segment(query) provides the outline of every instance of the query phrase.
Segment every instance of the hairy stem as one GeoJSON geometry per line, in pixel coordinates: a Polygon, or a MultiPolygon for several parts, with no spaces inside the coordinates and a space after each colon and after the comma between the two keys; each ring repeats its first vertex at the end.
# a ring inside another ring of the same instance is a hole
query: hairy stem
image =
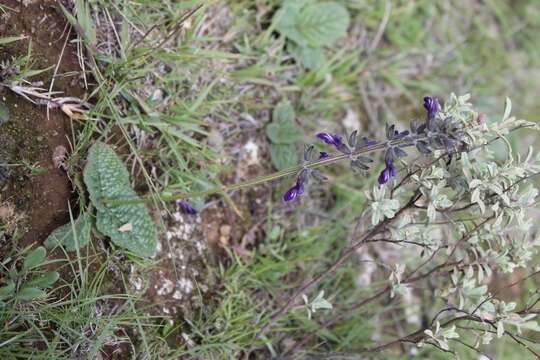
{"type": "MultiPolygon", "coordinates": [[[[312,169],[322,167],[328,165],[356,156],[384,149],[388,145],[397,145],[403,141],[389,141],[365,147],[355,151],[350,154],[342,154],[310,162],[285,169],[271,174],[265,175],[237,183],[229,185],[218,186],[208,190],[191,192],[179,194],[158,194],[161,201],[170,201],[182,199],[186,199],[222,193],[240,189],[250,187],[289,176],[298,174],[302,169],[312,169]]],[[[152,195],[151,193],[140,198],[104,198],[102,202],[112,205],[120,205],[142,203],[150,199],[152,195]]]]}

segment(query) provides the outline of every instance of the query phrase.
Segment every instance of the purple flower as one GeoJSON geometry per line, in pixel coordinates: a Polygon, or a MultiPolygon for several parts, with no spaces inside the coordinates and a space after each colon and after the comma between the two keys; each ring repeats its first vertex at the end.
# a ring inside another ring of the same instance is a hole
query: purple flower
{"type": "Polygon", "coordinates": [[[322,132],[317,134],[316,137],[321,140],[330,145],[332,145],[338,148],[342,145],[342,138],[339,134],[331,135],[332,134],[322,132]]]}
{"type": "Polygon", "coordinates": [[[393,163],[392,162],[388,164],[387,163],[387,168],[389,172],[391,177],[393,177],[397,176],[397,170],[393,163]]]}
{"type": "Polygon", "coordinates": [[[319,154],[319,159],[324,159],[329,157],[330,155],[326,152],[321,151],[319,154]]]}
{"type": "Polygon", "coordinates": [[[286,203],[287,202],[294,200],[298,195],[298,189],[296,185],[296,184],[292,187],[284,194],[283,199],[286,203]]]}
{"type": "Polygon", "coordinates": [[[433,97],[427,96],[428,97],[424,97],[424,107],[427,111],[427,114],[428,120],[432,120],[440,109],[440,107],[439,103],[437,99],[433,97]]]}
{"type": "Polygon", "coordinates": [[[180,207],[180,210],[184,213],[191,215],[195,215],[197,214],[197,210],[191,206],[191,205],[188,200],[182,199],[178,199],[180,200],[176,200],[176,204],[180,207]]]}
{"type": "Polygon", "coordinates": [[[392,161],[386,161],[386,165],[385,167],[381,172],[378,178],[378,181],[380,185],[384,185],[385,184],[389,181],[391,177],[393,177],[397,176],[397,170],[395,166],[392,161]]]}
{"type": "Polygon", "coordinates": [[[378,178],[378,182],[380,185],[384,185],[385,184],[389,181],[390,177],[390,174],[387,168],[385,167],[386,168],[382,170],[378,178]]]}
{"type": "Polygon", "coordinates": [[[293,200],[304,193],[304,181],[299,178],[296,182],[294,186],[293,186],[284,194],[283,199],[286,203],[293,200]]]}

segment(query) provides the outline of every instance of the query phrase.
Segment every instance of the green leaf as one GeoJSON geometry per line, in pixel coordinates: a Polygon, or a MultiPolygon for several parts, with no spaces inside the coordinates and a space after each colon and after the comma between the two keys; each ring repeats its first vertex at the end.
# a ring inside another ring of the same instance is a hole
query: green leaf
{"type": "Polygon", "coordinates": [[[91,201],[97,209],[96,224],[97,229],[103,234],[110,237],[116,245],[125,248],[142,257],[149,257],[155,254],[157,230],[148,211],[144,204],[111,205],[103,202],[103,198],[125,198],[134,199],[139,197],[131,187],[129,181],[129,173],[120,159],[110,147],[103,143],[95,143],[89,152],[87,165],[84,170],[84,181],[88,189],[91,201]]]}
{"type": "Polygon", "coordinates": [[[0,287],[0,299],[4,299],[12,296],[14,292],[15,288],[15,284],[14,283],[10,283],[2,287],[0,287]]]}
{"type": "Polygon", "coordinates": [[[45,288],[50,286],[56,282],[59,278],[59,273],[55,271],[50,271],[48,272],[43,274],[31,280],[27,283],[24,285],[27,287],[32,287],[45,288]]]}
{"type": "Polygon", "coordinates": [[[283,6],[288,8],[291,9],[299,10],[306,6],[310,1],[314,1],[312,0],[286,0],[283,2],[283,6]]]}
{"type": "Polygon", "coordinates": [[[40,246],[33,250],[27,255],[26,256],[23,265],[23,270],[29,270],[42,264],[45,259],[46,255],[46,250],[44,247],[40,246]]]}
{"type": "Polygon", "coordinates": [[[288,100],[281,100],[276,106],[273,112],[272,117],[272,121],[275,123],[281,123],[294,122],[296,117],[294,109],[291,104],[288,100]]]}
{"type": "Polygon", "coordinates": [[[314,69],[320,66],[325,63],[325,58],[324,53],[321,47],[300,46],[293,44],[288,47],[289,51],[296,59],[301,64],[308,69],[314,69]]]}
{"type": "Polygon", "coordinates": [[[293,122],[287,121],[289,122],[273,122],[268,125],[266,129],[267,135],[271,142],[277,144],[292,144],[300,140],[303,134],[301,129],[293,122]]]}
{"type": "Polygon", "coordinates": [[[518,325],[522,328],[537,332],[540,332],[540,328],[539,324],[535,321],[528,321],[518,325]]]}
{"type": "Polygon", "coordinates": [[[9,110],[6,105],[2,102],[0,102],[0,125],[9,121],[10,117],[9,110]]]}
{"type": "Polygon", "coordinates": [[[28,287],[20,290],[17,294],[15,298],[18,300],[22,300],[27,301],[32,300],[43,297],[46,293],[42,290],[37,288],[32,287],[28,287]]]}
{"type": "Polygon", "coordinates": [[[44,244],[47,248],[52,248],[61,245],[68,251],[74,251],[86,245],[90,241],[92,223],[89,215],[85,214],[81,214],[72,224],[71,222],[56,229],[49,235],[44,244]]]}
{"type": "Polygon", "coordinates": [[[4,37],[0,37],[0,45],[4,45],[7,44],[21,40],[25,39],[28,36],[22,35],[18,35],[20,36],[12,36],[4,37]]]}
{"type": "Polygon", "coordinates": [[[277,170],[283,170],[283,169],[297,165],[298,161],[298,155],[297,150],[295,145],[289,144],[271,144],[270,149],[271,159],[272,163],[277,170]]]}
{"type": "Polygon", "coordinates": [[[275,14],[275,28],[284,36],[301,46],[321,47],[330,45],[336,41],[337,39],[346,35],[350,20],[349,14],[346,8],[335,2],[326,2],[312,3],[300,8],[286,5],[275,14]]]}

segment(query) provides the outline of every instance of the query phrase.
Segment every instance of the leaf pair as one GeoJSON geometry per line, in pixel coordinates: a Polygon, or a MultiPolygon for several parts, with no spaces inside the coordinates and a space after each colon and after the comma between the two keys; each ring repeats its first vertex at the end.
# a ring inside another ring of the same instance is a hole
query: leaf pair
{"type": "Polygon", "coordinates": [[[298,164],[298,156],[295,143],[302,139],[303,134],[301,130],[295,123],[295,112],[290,102],[284,100],[277,104],[272,117],[272,122],[266,127],[266,133],[271,143],[270,147],[270,151],[272,163],[277,170],[281,170],[298,164]]]}
{"type": "Polygon", "coordinates": [[[266,128],[266,134],[270,140],[270,156],[272,160],[272,165],[278,170],[282,170],[295,165],[298,163],[298,155],[295,143],[302,139],[302,130],[294,123],[295,115],[294,110],[290,102],[286,100],[281,100],[276,106],[272,115],[272,122],[266,128]]]}

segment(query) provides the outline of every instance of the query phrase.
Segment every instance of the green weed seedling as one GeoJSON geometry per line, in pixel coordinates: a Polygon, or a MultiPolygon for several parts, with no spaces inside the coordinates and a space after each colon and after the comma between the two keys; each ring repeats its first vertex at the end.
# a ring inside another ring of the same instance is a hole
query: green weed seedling
{"type": "Polygon", "coordinates": [[[0,288],[0,306],[5,306],[9,303],[24,301],[29,301],[44,298],[46,294],[45,289],[49,288],[58,280],[59,276],[58,272],[54,271],[44,272],[40,271],[42,267],[46,262],[46,249],[43,247],[37,247],[22,258],[18,258],[14,260],[10,258],[3,262],[0,271],[2,278],[3,284],[0,288]]]}

